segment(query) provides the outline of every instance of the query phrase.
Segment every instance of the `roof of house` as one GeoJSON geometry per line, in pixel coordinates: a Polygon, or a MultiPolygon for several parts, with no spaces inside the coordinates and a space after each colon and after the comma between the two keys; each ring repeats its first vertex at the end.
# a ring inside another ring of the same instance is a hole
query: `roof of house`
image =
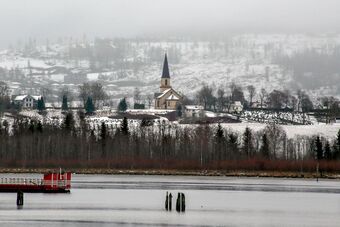
{"type": "Polygon", "coordinates": [[[186,104],[185,109],[190,110],[202,110],[205,108],[203,106],[199,105],[187,105],[186,104]]]}
{"type": "Polygon", "coordinates": [[[27,97],[28,97],[28,96],[33,98],[35,100],[41,99],[42,96],[38,96],[26,95],[20,95],[16,96],[14,100],[17,101],[21,101],[27,97]]]}
{"type": "Polygon", "coordinates": [[[172,94],[170,96],[165,99],[168,100],[179,100],[179,99],[176,95],[172,94]]]}
{"type": "Polygon", "coordinates": [[[14,100],[16,101],[20,101],[27,97],[27,95],[19,95],[17,96],[16,96],[14,100]]]}
{"type": "Polygon", "coordinates": [[[32,95],[33,99],[37,100],[42,98],[42,96],[40,95],[38,96],[33,96],[32,95]]]}
{"type": "Polygon", "coordinates": [[[157,98],[161,98],[162,97],[171,90],[172,90],[172,88],[168,88],[170,89],[167,89],[160,93],[156,93],[160,95],[157,96],[157,98]]]}

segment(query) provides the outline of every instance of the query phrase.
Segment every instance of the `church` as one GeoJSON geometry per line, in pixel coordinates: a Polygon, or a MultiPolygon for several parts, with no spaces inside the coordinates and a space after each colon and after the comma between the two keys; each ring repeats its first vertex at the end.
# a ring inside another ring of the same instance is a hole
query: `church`
{"type": "Polygon", "coordinates": [[[167,54],[165,54],[165,58],[164,59],[162,75],[161,77],[160,92],[156,93],[155,94],[155,109],[165,109],[176,110],[177,106],[182,102],[183,97],[171,87],[170,79],[170,75],[167,57],[167,54]]]}

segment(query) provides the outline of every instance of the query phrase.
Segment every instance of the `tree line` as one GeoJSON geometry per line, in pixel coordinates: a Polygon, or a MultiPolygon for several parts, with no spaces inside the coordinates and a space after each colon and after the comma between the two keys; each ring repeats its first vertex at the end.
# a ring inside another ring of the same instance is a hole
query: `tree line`
{"type": "MultiPolygon", "coordinates": [[[[270,164],[282,161],[292,163],[296,167],[301,160],[325,162],[340,160],[340,131],[334,141],[328,140],[319,136],[289,138],[281,126],[274,124],[268,124],[263,130],[255,131],[247,127],[243,133],[237,133],[229,129],[225,129],[220,125],[201,125],[193,127],[185,127],[166,123],[162,121],[154,122],[150,120],[142,119],[138,124],[134,124],[125,117],[116,125],[103,122],[96,124],[92,124],[82,111],[75,115],[71,112],[67,112],[61,124],[53,124],[16,117],[13,123],[2,121],[0,127],[0,153],[1,167],[18,167],[22,168],[35,167],[91,168],[154,168],[163,169],[167,168],[182,169],[234,169],[251,168],[276,170],[277,166],[270,164]],[[255,162],[251,166],[248,162],[255,162]],[[248,163],[242,164],[237,165],[234,163],[248,163]],[[229,166],[233,163],[233,167],[229,166]]],[[[290,163],[287,170],[292,167],[290,163]]]]}

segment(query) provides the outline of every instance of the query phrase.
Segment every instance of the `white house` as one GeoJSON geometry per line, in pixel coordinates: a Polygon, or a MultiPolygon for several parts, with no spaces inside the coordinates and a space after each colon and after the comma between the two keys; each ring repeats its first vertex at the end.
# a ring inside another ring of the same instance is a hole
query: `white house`
{"type": "Polygon", "coordinates": [[[236,101],[230,105],[230,112],[235,113],[239,113],[243,111],[243,106],[240,101],[236,101]]]}
{"type": "Polygon", "coordinates": [[[184,116],[190,118],[199,117],[203,116],[204,112],[204,107],[200,105],[185,105],[184,108],[184,116]]]}
{"type": "Polygon", "coordinates": [[[22,95],[19,95],[15,97],[13,102],[15,103],[13,104],[20,106],[22,108],[33,109],[37,107],[38,100],[41,99],[42,96],[23,95],[22,95]]]}

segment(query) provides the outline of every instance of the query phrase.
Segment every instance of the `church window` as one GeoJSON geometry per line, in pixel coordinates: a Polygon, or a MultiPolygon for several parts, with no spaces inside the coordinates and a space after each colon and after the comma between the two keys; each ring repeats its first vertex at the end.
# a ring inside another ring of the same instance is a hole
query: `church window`
{"type": "Polygon", "coordinates": [[[167,80],[165,80],[165,84],[167,87],[167,80]]]}

